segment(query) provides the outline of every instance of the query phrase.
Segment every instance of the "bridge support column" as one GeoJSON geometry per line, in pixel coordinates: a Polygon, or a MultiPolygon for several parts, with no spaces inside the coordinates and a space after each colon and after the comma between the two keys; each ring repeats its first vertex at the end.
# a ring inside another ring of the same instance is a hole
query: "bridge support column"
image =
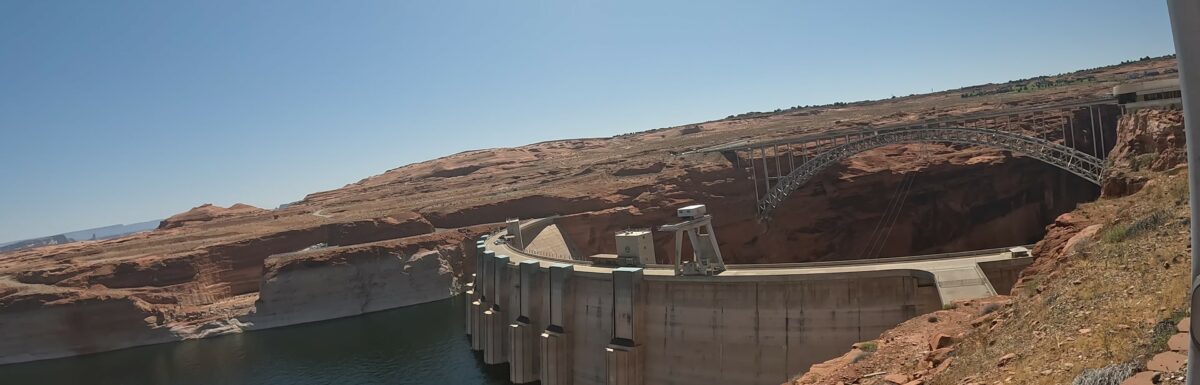
{"type": "Polygon", "coordinates": [[[488,263],[490,284],[489,292],[493,298],[490,309],[484,312],[484,321],[487,337],[485,341],[484,358],[484,364],[499,364],[507,362],[508,321],[505,317],[504,312],[509,310],[502,307],[504,303],[502,299],[507,296],[508,263],[509,257],[501,255],[490,258],[488,263]]]}
{"type": "Polygon", "coordinates": [[[570,324],[573,301],[570,278],[573,272],[573,266],[568,264],[556,264],[549,267],[548,288],[544,293],[543,303],[547,308],[547,313],[549,317],[549,324],[547,328],[541,335],[540,380],[542,385],[571,385],[573,373],[573,359],[571,337],[565,327],[570,324]]]}
{"type": "Polygon", "coordinates": [[[509,356],[510,366],[510,381],[516,384],[530,383],[539,380],[539,350],[537,344],[535,327],[532,323],[534,315],[539,313],[540,298],[536,295],[538,287],[539,263],[535,261],[524,261],[519,264],[517,307],[519,312],[515,322],[509,326],[510,340],[509,356]]]}
{"type": "Polygon", "coordinates": [[[642,358],[642,347],[640,342],[643,332],[644,293],[642,288],[643,270],[639,268],[619,268],[612,271],[613,293],[613,337],[606,350],[607,385],[642,385],[644,381],[644,362],[642,358]]]}

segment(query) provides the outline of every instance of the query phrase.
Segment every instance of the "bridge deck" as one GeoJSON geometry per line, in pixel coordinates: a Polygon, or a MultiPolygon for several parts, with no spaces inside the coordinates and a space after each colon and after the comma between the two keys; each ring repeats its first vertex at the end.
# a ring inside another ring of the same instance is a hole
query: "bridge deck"
{"type": "Polygon", "coordinates": [[[1093,99],[1070,101],[1059,103],[989,111],[976,114],[949,117],[875,127],[868,126],[827,130],[813,133],[790,137],[758,141],[743,139],[684,152],[682,155],[721,152],[742,151],[779,145],[801,144],[844,137],[848,135],[858,135],[917,127],[935,126],[1002,118],[1052,111],[1062,111],[1079,108],[1086,108],[1092,106],[1117,104],[1116,98],[1099,98],[1093,99]]]}

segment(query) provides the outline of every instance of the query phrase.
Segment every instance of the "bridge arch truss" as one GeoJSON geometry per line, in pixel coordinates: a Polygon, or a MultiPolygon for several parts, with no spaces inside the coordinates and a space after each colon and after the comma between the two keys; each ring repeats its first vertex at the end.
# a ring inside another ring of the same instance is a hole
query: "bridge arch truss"
{"type": "Polygon", "coordinates": [[[768,220],[772,212],[792,193],[827,168],[859,153],[888,145],[908,143],[947,143],[995,148],[1025,155],[1066,171],[1098,185],[1104,171],[1104,155],[1115,143],[1115,124],[1106,129],[1105,121],[1113,122],[1123,111],[1113,98],[1103,98],[1015,108],[1002,108],[977,114],[951,117],[878,127],[863,127],[825,130],[799,136],[759,141],[743,139],[723,144],[686,151],[681,155],[715,153],[724,154],[729,160],[743,166],[742,152],[755,190],[756,207],[760,220],[768,220]]]}
{"type": "Polygon", "coordinates": [[[759,218],[767,218],[790,194],[827,168],[857,154],[873,149],[890,145],[909,143],[947,143],[991,147],[1023,154],[1076,175],[1094,184],[1099,184],[1105,163],[1100,159],[1087,153],[1040,138],[1027,136],[1015,132],[965,127],[922,127],[880,132],[867,133],[862,137],[830,148],[809,158],[786,175],[778,178],[775,184],[758,201],[759,218]]]}

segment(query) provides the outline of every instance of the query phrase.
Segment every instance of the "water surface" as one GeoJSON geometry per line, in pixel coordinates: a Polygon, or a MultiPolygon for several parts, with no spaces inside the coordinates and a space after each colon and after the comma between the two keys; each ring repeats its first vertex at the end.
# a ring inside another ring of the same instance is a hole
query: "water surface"
{"type": "Polygon", "coordinates": [[[0,384],[170,384],[174,385],[241,384],[287,385],[296,384],[416,384],[506,385],[506,372],[501,368],[486,368],[471,350],[464,334],[463,296],[451,299],[354,317],[206,339],[139,347],[91,355],[20,364],[0,366],[0,384]]]}

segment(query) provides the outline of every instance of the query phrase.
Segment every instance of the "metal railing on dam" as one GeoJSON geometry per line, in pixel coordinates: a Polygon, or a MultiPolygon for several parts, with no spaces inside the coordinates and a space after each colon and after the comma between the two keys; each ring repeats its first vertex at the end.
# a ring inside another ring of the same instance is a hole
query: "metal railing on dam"
{"type": "MultiPolygon", "coordinates": [[[[1015,274],[1030,262],[1028,257],[1014,258],[1007,248],[867,261],[845,261],[766,265],[734,265],[717,276],[676,276],[670,265],[652,265],[639,268],[608,267],[581,261],[548,260],[502,242],[504,231],[477,241],[476,276],[468,291],[467,326],[473,349],[481,351],[485,364],[507,364],[512,383],[573,384],[780,384],[816,363],[841,355],[851,344],[876,338],[880,333],[908,319],[941,308],[944,303],[993,295],[1001,285],[992,285],[993,279],[1015,279],[1015,274]]],[[[530,221],[520,226],[545,225],[547,221],[530,221]]]]}

